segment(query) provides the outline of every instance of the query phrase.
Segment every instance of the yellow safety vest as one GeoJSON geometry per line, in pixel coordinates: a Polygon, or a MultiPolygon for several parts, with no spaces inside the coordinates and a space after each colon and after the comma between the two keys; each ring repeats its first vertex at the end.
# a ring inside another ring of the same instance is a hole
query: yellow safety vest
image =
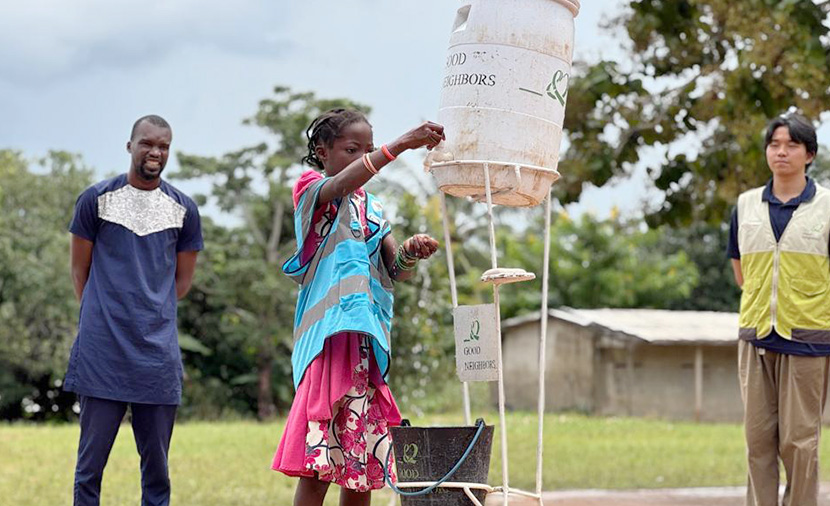
{"type": "Polygon", "coordinates": [[[830,262],[828,258],[828,241],[830,237],[830,191],[816,184],[816,194],[810,201],[801,203],[795,211],[780,239],[776,241],[769,215],[769,203],[762,200],[764,187],[754,189],[741,194],[738,200],[738,239],[744,283],[740,311],[740,339],[760,339],[769,335],[773,328],[784,338],[799,341],[817,343],[830,343],[830,262]]]}

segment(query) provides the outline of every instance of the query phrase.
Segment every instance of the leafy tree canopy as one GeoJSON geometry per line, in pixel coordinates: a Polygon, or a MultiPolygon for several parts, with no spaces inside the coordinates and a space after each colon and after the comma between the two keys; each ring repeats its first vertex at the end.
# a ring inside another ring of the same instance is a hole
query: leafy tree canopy
{"type": "Polygon", "coordinates": [[[740,192],[764,183],[769,177],[762,144],[763,128],[772,117],[790,111],[799,111],[816,122],[826,107],[826,94],[830,86],[830,39],[827,20],[830,3],[795,0],[629,0],[622,14],[610,24],[625,37],[625,60],[577,66],[577,76],[571,87],[565,125],[570,146],[562,161],[564,180],[558,191],[564,203],[577,201],[585,181],[600,187],[615,177],[630,175],[649,147],[657,148],[661,159],[647,167],[657,189],[663,193],[663,201],[646,213],[649,226],[664,224],[683,226],[702,221],[713,223],[724,220],[740,192]]]}

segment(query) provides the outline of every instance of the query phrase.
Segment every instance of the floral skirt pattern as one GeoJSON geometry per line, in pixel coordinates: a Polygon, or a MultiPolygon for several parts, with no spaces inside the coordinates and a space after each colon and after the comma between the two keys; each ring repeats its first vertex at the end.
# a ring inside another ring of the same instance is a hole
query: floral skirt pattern
{"type": "MultiPolygon", "coordinates": [[[[361,492],[382,488],[384,484],[384,467],[391,443],[387,422],[375,397],[376,389],[369,381],[369,362],[370,346],[368,338],[363,337],[360,346],[360,360],[352,374],[352,386],[343,398],[339,399],[333,406],[333,419],[323,421],[309,421],[306,439],[306,450],[305,465],[306,469],[316,472],[320,480],[332,482],[349,489],[361,492]]],[[[393,459],[390,455],[390,478],[395,482],[393,459]]]]}

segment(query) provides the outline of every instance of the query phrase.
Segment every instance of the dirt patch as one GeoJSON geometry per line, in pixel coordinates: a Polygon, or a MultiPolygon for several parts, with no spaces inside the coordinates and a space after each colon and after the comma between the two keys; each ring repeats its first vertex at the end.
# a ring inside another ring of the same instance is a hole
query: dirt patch
{"type": "MultiPolygon", "coordinates": [[[[721,488],[695,488],[679,489],[614,491],[602,490],[583,490],[548,492],[543,495],[545,505],[556,506],[710,506],[743,506],[745,502],[746,487],[723,487],[721,488]]],[[[830,506],[830,483],[822,483],[819,498],[819,506],[830,506]]],[[[779,493],[783,494],[783,486],[779,493]]]]}
{"type": "Polygon", "coordinates": [[[678,489],[654,491],[573,491],[548,493],[544,495],[545,504],[561,506],[657,506],[743,506],[745,492],[743,488],[727,489],[678,489]]]}

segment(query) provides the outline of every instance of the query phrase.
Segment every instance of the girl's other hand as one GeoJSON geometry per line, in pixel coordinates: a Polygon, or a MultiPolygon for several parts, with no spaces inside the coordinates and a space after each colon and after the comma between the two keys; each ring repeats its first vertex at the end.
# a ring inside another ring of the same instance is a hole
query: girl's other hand
{"type": "Polygon", "coordinates": [[[416,234],[405,241],[403,247],[411,255],[421,259],[426,259],[432,256],[437,250],[439,246],[438,241],[426,234],[416,234]]]}

